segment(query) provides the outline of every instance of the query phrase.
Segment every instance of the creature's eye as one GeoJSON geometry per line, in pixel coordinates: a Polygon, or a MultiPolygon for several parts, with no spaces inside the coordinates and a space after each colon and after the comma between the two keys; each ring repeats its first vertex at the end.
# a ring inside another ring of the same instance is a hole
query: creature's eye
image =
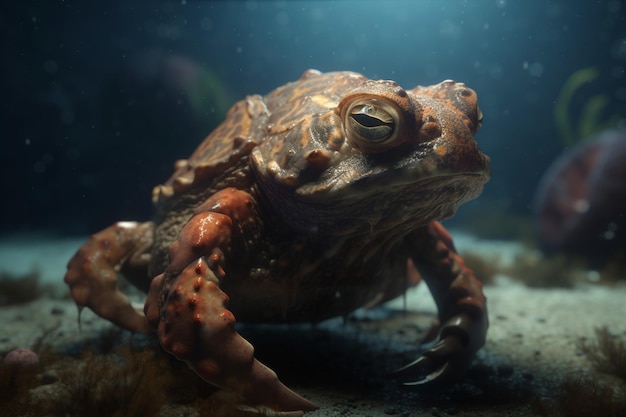
{"type": "Polygon", "coordinates": [[[370,152],[382,151],[388,148],[387,144],[391,143],[398,135],[399,116],[397,110],[387,103],[373,98],[366,100],[360,100],[352,105],[346,113],[344,122],[347,134],[350,139],[357,147],[370,152]]]}

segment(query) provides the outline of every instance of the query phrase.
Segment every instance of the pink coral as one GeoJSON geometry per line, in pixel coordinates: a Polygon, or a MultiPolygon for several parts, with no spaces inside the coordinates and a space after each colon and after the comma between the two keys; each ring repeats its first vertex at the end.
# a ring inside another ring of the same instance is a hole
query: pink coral
{"type": "Polygon", "coordinates": [[[29,370],[33,370],[39,368],[39,359],[38,355],[34,352],[28,349],[24,348],[16,348],[8,353],[3,360],[3,364],[8,367],[18,369],[29,370]]]}

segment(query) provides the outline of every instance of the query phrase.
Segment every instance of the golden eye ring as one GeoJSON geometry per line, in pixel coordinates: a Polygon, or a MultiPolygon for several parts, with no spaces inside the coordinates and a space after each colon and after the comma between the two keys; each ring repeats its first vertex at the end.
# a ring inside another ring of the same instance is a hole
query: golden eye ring
{"type": "Polygon", "coordinates": [[[399,113],[395,107],[385,101],[374,98],[361,98],[352,103],[344,115],[344,128],[349,140],[358,148],[366,152],[380,152],[388,149],[392,146],[399,135],[399,130],[400,120],[399,113]]]}

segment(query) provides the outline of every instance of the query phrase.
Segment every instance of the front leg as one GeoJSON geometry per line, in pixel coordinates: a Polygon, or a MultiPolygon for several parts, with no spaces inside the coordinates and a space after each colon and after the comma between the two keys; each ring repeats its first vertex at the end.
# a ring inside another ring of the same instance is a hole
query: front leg
{"type": "Polygon", "coordinates": [[[449,383],[459,379],[471,364],[475,354],[484,344],[488,325],[486,298],[482,291],[482,284],[455,251],[450,234],[436,221],[407,236],[406,243],[411,252],[411,258],[422,273],[436,303],[439,315],[440,327],[438,337],[433,347],[425,351],[419,359],[397,371],[396,375],[406,381],[404,385],[423,385],[427,386],[449,383]]]}
{"type": "Polygon", "coordinates": [[[156,329],[163,348],[190,366],[198,375],[211,384],[236,390],[253,403],[272,406],[285,411],[316,409],[315,405],[296,394],[281,383],[273,371],[255,359],[253,346],[234,330],[235,317],[225,306],[229,298],[220,288],[220,281],[229,279],[228,270],[224,270],[227,257],[234,256],[232,248],[255,230],[256,203],[248,193],[232,188],[227,188],[215,194],[198,208],[193,216],[180,233],[179,238],[170,247],[170,260],[165,272],[153,280],[145,306],[145,312],[150,326],[156,329]]]}
{"type": "Polygon", "coordinates": [[[150,331],[142,311],[135,308],[128,299],[119,289],[117,283],[118,272],[125,276],[136,286],[145,291],[149,287],[148,265],[150,258],[150,251],[153,242],[154,226],[152,222],[141,223],[131,222],[118,222],[102,231],[92,235],[88,241],[79,249],[69,262],[64,280],[69,285],[72,297],[80,309],[88,307],[100,316],[128,330],[146,333],[150,331]]]}

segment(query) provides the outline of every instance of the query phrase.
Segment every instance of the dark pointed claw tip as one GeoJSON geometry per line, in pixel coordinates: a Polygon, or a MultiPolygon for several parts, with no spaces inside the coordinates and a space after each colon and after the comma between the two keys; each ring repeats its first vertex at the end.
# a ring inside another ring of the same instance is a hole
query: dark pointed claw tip
{"type": "Polygon", "coordinates": [[[445,364],[438,368],[432,371],[426,375],[415,381],[403,382],[403,386],[422,386],[429,385],[435,383],[443,382],[446,378],[449,363],[446,362],[445,364]]]}
{"type": "Polygon", "coordinates": [[[415,381],[407,382],[403,382],[402,385],[408,387],[416,387],[423,386],[429,382],[427,379],[424,379],[415,381]]]}
{"type": "Polygon", "coordinates": [[[435,366],[438,365],[427,358],[422,357],[412,363],[395,371],[394,376],[406,380],[402,382],[402,386],[413,387],[423,387],[437,385],[445,382],[448,378],[450,363],[446,362],[437,367],[435,366]],[[417,368],[413,365],[426,363],[426,365],[420,369],[417,368]],[[405,381],[411,378],[416,378],[412,381],[405,381]]]}
{"type": "Polygon", "coordinates": [[[430,359],[422,356],[410,363],[401,367],[392,372],[392,377],[413,376],[417,375],[421,373],[419,368],[428,370],[429,366],[430,359]]]}

